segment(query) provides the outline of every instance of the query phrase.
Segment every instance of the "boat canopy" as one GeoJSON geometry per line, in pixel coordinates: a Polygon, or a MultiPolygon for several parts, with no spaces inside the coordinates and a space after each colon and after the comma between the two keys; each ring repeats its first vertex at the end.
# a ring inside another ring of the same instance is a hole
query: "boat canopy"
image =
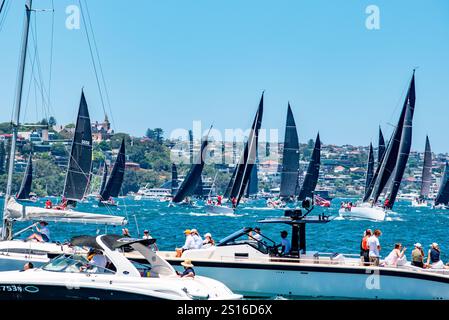
{"type": "Polygon", "coordinates": [[[119,216],[89,213],[69,210],[61,210],[41,208],[40,207],[26,206],[19,204],[14,198],[10,197],[7,206],[6,219],[17,221],[37,221],[41,220],[58,222],[90,224],[113,225],[123,225],[127,224],[126,218],[119,216]]]}

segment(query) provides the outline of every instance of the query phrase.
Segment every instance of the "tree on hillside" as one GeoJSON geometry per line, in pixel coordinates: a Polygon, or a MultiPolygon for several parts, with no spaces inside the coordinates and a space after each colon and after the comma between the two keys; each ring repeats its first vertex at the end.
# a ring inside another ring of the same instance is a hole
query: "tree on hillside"
{"type": "Polygon", "coordinates": [[[56,119],[52,116],[50,116],[48,121],[48,125],[52,127],[53,126],[55,126],[57,124],[56,119]]]}

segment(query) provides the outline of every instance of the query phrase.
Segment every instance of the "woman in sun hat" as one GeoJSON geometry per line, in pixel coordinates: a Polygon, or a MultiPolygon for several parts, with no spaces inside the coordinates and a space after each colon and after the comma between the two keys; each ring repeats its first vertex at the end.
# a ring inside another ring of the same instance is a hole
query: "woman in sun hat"
{"type": "Polygon", "coordinates": [[[185,261],[180,264],[184,267],[184,269],[183,273],[181,273],[177,272],[177,273],[181,278],[188,277],[194,278],[195,274],[195,272],[193,268],[194,266],[191,261],[190,259],[186,259],[185,261]]]}

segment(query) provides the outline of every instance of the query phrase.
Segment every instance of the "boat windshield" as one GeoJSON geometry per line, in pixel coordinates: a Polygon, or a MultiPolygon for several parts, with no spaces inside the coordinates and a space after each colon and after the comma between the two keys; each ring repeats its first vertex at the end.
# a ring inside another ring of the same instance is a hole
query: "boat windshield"
{"type": "Polygon", "coordinates": [[[253,234],[253,229],[246,227],[236,232],[221,240],[217,246],[221,246],[238,245],[246,244],[251,246],[265,254],[273,251],[271,249],[276,247],[276,243],[274,241],[260,233],[258,238],[255,238],[253,234]]]}
{"type": "Polygon", "coordinates": [[[46,264],[42,266],[42,269],[48,271],[57,272],[78,273],[113,274],[114,271],[93,264],[88,260],[84,257],[79,255],[62,255],[53,259],[46,264]]]}

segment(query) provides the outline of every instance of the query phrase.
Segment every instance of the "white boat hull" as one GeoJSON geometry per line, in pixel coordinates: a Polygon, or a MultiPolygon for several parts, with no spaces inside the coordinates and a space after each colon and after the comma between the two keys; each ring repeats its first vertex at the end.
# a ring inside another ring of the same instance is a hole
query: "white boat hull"
{"type": "Polygon", "coordinates": [[[357,206],[349,209],[343,208],[339,208],[339,213],[340,217],[345,218],[368,219],[368,220],[383,221],[385,220],[386,212],[383,208],[378,207],[364,206],[357,206]]]}
{"type": "Polygon", "coordinates": [[[427,201],[422,202],[418,202],[413,200],[411,206],[414,207],[427,207],[428,205],[427,201]]]}
{"type": "Polygon", "coordinates": [[[226,206],[214,205],[205,205],[205,207],[206,213],[221,214],[232,214],[234,213],[234,209],[226,206]]]}
{"type": "Polygon", "coordinates": [[[449,299],[449,277],[445,277],[439,281],[433,280],[425,277],[420,278],[395,269],[354,267],[350,268],[337,266],[319,267],[312,265],[298,265],[296,270],[288,271],[284,266],[262,266],[249,263],[240,269],[238,266],[230,267],[225,263],[213,267],[201,266],[199,262],[194,262],[196,273],[224,282],[232,291],[251,297],[273,297],[277,296],[292,297],[337,298],[362,299],[407,299],[430,300],[449,299]]]}

